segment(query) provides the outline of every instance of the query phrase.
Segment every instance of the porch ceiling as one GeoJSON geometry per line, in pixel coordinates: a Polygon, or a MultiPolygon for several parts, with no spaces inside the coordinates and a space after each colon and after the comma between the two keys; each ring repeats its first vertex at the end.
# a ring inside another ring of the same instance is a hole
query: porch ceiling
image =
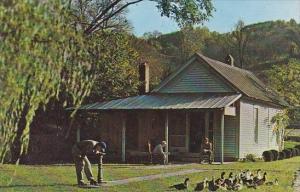
{"type": "Polygon", "coordinates": [[[169,109],[198,109],[221,108],[226,107],[230,105],[240,98],[241,94],[220,95],[214,94],[207,95],[191,94],[154,94],[150,95],[144,95],[114,100],[106,102],[97,103],[85,105],[80,107],[79,110],[143,110],[150,109],[154,110],[156,109],[160,110],[169,109]]]}

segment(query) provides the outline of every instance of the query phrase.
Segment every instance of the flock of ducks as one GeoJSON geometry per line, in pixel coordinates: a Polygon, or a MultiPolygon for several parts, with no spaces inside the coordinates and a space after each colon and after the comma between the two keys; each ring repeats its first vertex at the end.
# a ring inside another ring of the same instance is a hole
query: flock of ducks
{"type": "MultiPolygon", "coordinates": [[[[231,171],[228,175],[228,177],[226,177],[226,172],[222,172],[220,178],[215,179],[214,175],[210,181],[206,178],[201,182],[197,183],[195,189],[194,187],[194,191],[202,191],[206,188],[210,191],[215,191],[219,190],[228,191],[238,191],[244,188],[252,188],[257,189],[258,186],[265,185],[278,185],[278,178],[273,181],[267,181],[267,177],[266,179],[267,174],[265,171],[262,175],[262,173],[261,169],[258,169],[254,175],[250,170],[246,170],[242,171],[235,175],[231,171]]],[[[170,188],[174,188],[178,190],[185,190],[189,188],[189,178],[186,178],[184,182],[183,183],[177,184],[170,186],[170,188]]]]}

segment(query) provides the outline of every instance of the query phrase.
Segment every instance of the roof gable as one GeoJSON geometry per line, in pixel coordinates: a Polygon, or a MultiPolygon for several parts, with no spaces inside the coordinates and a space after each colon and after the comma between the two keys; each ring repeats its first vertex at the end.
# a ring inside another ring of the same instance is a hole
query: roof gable
{"type": "Polygon", "coordinates": [[[236,88],[242,93],[246,96],[250,98],[268,102],[275,104],[284,106],[288,106],[289,105],[274,92],[267,88],[267,86],[261,81],[251,72],[247,70],[242,69],[228,65],[219,61],[214,60],[197,53],[198,54],[196,54],[198,58],[203,60],[222,76],[226,79],[227,83],[228,82],[236,88]]]}
{"type": "Polygon", "coordinates": [[[178,73],[177,73],[166,82],[161,84],[162,85],[157,88],[152,92],[167,93],[231,93],[235,91],[230,86],[208,68],[207,64],[203,63],[203,62],[196,59],[191,59],[188,63],[181,68],[178,73]]]}
{"type": "Polygon", "coordinates": [[[283,100],[275,93],[268,89],[265,84],[258,79],[252,72],[232,66],[226,64],[209,58],[202,55],[197,52],[186,64],[182,66],[172,74],[155,89],[151,92],[166,93],[178,93],[182,92],[187,93],[187,92],[192,93],[227,92],[236,92],[241,93],[245,96],[254,99],[282,106],[288,106],[288,104],[283,100]]]}

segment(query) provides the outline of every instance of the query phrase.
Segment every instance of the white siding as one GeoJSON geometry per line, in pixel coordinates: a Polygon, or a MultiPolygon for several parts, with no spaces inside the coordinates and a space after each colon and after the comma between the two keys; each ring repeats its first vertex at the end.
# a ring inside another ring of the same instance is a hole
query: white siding
{"type": "MultiPolygon", "coordinates": [[[[225,160],[229,160],[231,161],[238,158],[238,146],[237,133],[239,124],[238,123],[238,119],[239,117],[237,113],[237,116],[225,116],[224,121],[224,156],[225,160]]],[[[215,160],[219,162],[221,155],[221,142],[220,144],[221,138],[220,132],[221,126],[220,121],[221,115],[220,111],[217,111],[213,114],[215,114],[214,121],[215,122],[214,127],[214,142],[215,160]]]]}
{"type": "Polygon", "coordinates": [[[278,150],[278,146],[276,143],[276,137],[273,133],[270,125],[270,121],[272,117],[276,114],[278,110],[263,104],[242,100],[241,99],[240,108],[240,145],[239,158],[244,158],[248,154],[254,154],[260,158],[264,150],[274,149],[278,150]],[[254,108],[258,108],[258,142],[255,142],[255,127],[254,108]]]}
{"type": "Polygon", "coordinates": [[[218,93],[223,92],[233,92],[233,90],[225,83],[222,80],[209,70],[209,68],[203,64],[199,63],[196,61],[191,64],[176,77],[161,89],[159,92],[164,93],[203,93],[212,92],[210,93],[216,92],[218,93]]]}

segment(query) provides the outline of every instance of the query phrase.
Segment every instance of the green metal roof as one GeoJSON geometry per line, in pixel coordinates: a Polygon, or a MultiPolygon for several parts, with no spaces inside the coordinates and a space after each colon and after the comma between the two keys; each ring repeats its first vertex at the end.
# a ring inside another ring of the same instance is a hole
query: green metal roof
{"type": "Polygon", "coordinates": [[[241,97],[241,94],[222,95],[198,94],[154,94],[150,95],[144,95],[109,101],[85,105],[79,108],[79,110],[128,110],[139,109],[143,110],[150,109],[196,109],[221,108],[226,107],[233,103],[241,97]]]}

